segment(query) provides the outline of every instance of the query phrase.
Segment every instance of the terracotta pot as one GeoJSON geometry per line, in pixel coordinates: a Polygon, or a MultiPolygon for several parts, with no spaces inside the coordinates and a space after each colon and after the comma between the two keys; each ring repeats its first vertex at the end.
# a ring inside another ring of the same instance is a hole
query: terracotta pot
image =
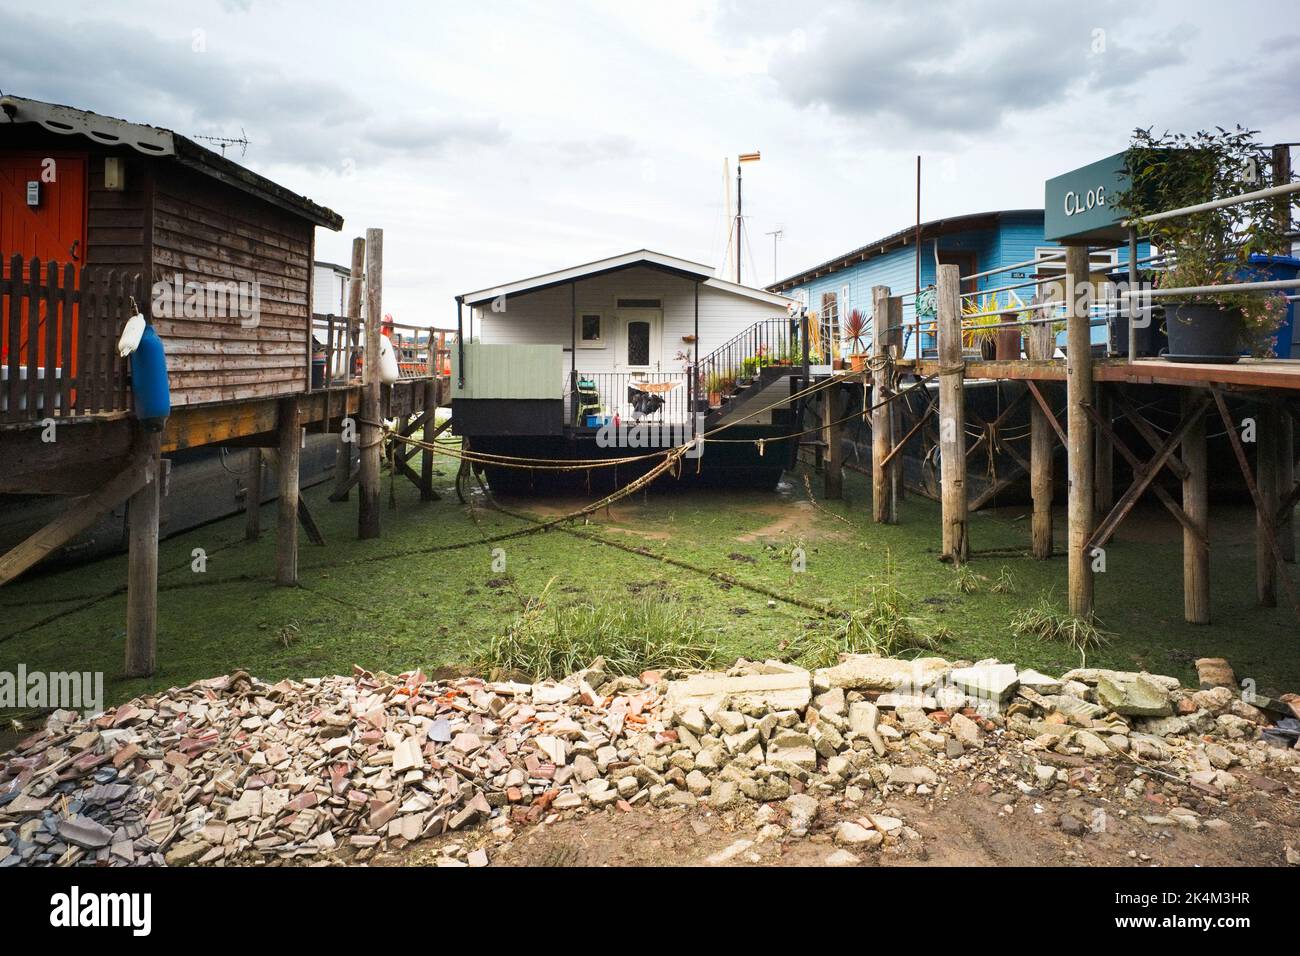
{"type": "Polygon", "coordinates": [[[721,405],[721,391],[712,391],[708,393],[708,402],[711,407],[716,407],[721,405]]]}
{"type": "Polygon", "coordinates": [[[996,359],[1000,361],[1015,361],[1021,359],[1021,330],[1016,328],[998,329],[994,340],[996,359]]]}
{"type": "Polygon", "coordinates": [[[866,366],[867,357],[865,353],[854,353],[850,356],[851,370],[855,372],[860,372],[865,370],[866,366]]]}

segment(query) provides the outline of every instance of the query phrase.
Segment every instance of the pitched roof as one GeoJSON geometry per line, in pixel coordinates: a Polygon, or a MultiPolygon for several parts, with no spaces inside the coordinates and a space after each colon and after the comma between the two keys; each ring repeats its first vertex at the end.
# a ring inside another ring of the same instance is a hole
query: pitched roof
{"type": "Polygon", "coordinates": [[[645,267],[697,281],[708,287],[783,307],[789,304],[790,298],[778,294],[717,278],[712,267],[645,249],[641,249],[619,255],[527,278],[505,283],[458,296],[460,302],[470,305],[477,305],[500,297],[525,294],[635,267],[645,267]]]}
{"type": "MultiPolygon", "coordinates": [[[[916,226],[912,225],[889,235],[767,286],[770,291],[788,290],[821,276],[828,275],[915,242],[916,226]]],[[[1044,216],[1044,209],[997,210],[938,219],[921,224],[921,241],[942,235],[994,225],[1001,218],[1019,216],[1044,216]]]]}
{"type": "Polygon", "coordinates": [[[63,135],[78,135],[105,146],[127,146],[146,156],[168,158],[210,177],[246,192],[321,226],[339,231],[344,219],[338,214],[169,129],[134,123],[84,110],[11,95],[0,96],[0,125],[34,123],[51,132],[63,135]]]}

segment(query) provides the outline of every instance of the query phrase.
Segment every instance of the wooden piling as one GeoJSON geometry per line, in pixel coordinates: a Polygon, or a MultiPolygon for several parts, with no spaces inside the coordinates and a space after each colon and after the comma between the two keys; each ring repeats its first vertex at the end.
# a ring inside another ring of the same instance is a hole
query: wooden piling
{"type": "Polygon", "coordinates": [[[127,620],[124,671],[126,677],[143,677],[152,675],[156,668],[157,642],[157,597],[161,462],[159,451],[161,435],[154,433],[146,438],[149,444],[149,459],[146,464],[147,480],[128,500],[128,550],[127,620]]]}
{"type": "MultiPolygon", "coordinates": [[[[1279,498],[1289,501],[1295,487],[1295,472],[1294,417],[1288,409],[1282,408],[1279,412],[1278,457],[1278,490],[1279,498]]],[[[1296,562],[1296,551],[1294,517],[1294,505],[1290,504],[1280,514],[1277,526],[1280,547],[1285,562],[1292,563],[1296,562]]]]}
{"type": "Polygon", "coordinates": [[[1197,420],[1185,434],[1181,443],[1180,457],[1185,470],[1182,482],[1182,509],[1201,536],[1186,527],[1183,531],[1183,570],[1184,616],[1187,623],[1210,624],[1209,551],[1205,542],[1209,535],[1208,460],[1204,410],[1199,407],[1197,391],[1189,388],[1180,389],[1181,418],[1196,414],[1197,420]]]}
{"type": "MultiPolygon", "coordinates": [[[[1029,381],[1026,386],[1036,391],[1030,406],[1030,485],[1032,504],[1031,533],[1031,554],[1037,559],[1043,560],[1051,557],[1053,552],[1053,458],[1055,439],[1055,430],[1038,398],[1037,385],[1029,381]]],[[[1052,357],[1054,342],[1050,324],[1031,326],[1027,335],[1026,350],[1031,360],[1046,360],[1052,357]]]]}
{"type": "Polygon", "coordinates": [[[888,396],[888,372],[885,367],[890,339],[888,332],[890,321],[890,288],[884,285],[872,287],[873,314],[872,353],[873,357],[871,411],[872,445],[872,498],[873,520],[877,523],[897,523],[895,500],[890,487],[889,461],[892,433],[890,407],[882,404],[888,396]]]}
{"type": "Polygon", "coordinates": [[[823,391],[822,404],[823,439],[826,444],[823,476],[824,480],[824,497],[828,500],[840,500],[843,496],[843,465],[842,424],[838,420],[841,416],[838,405],[839,386],[832,386],[823,391]]]}
{"type": "MultiPolygon", "coordinates": [[[[1114,447],[1106,436],[1097,431],[1095,437],[1094,520],[1099,521],[1111,511],[1115,503],[1113,476],[1114,476],[1114,447]]],[[[1113,422],[1112,403],[1110,393],[1106,385],[1099,383],[1095,386],[1095,407],[1099,416],[1107,422],[1113,422]]]]}
{"type": "MultiPolygon", "coordinates": [[[[433,488],[434,454],[430,451],[421,449],[422,458],[420,476],[420,496],[422,501],[433,501],[438,497],[433,488]]],[[[426,439],[432,433],[434,426],[435,412],[438,402],[438,380],[434,378],[425,382],[423,403],[426,416],[426,425],[422,432],[421,437],[426,439]]],[[[432,355],[429,364],[433,365],[432,355]]]]}
{"type": "Polygon", "coordinates": [[[382,453],[380,428],[381,398],[379,367],[380,330],[382,319],[382,229],[369,228],[366,233],[366,340],[364,356],[361,410],[358,432],[360,448],[359,511],[359,539],[377,538],[380,534],[380,470],[382,453]]]}
{"type": "Polygon", "coordinates": [[[297,402],[293,397],[280,400],[278,407],[278,477],[276,583],[280,586],[297,586],[299,472],[302,438],[297,402]]]}
{"type": "Polygon", "coordinates": [[[1085,407],[1093,398],[1093,368],[1090,339],[1089,297],[1085,291],[1090,288],[1089,255],[1087,246],[1069,246],[1067,250],[1067,344],[1066,355],[1068,480],[1068,593],[1070,614],[1082,618],[1092,618],[1094,610],[1093,556],[1087,552],[1087,544],[1094,526],[1095,480],[1093,430],[1085,407]]]}
{"type": "MultiPolygon", "coordinates": [[[[904,406],[900,400],[890,403],[890,413],[889,444],[893,455],[888,470],[892,500],[891,507],[896,518],[905,494],[904,481],[903,458],[897,447],[904,432],[903,425],[903,414],[904,406]]],[[[903,358],[903,302],[901,296],[892,296],[888,299],[887,308],[888,321],[886,340],[887,346],[892,348],[896,357],[903,358]]]]}
{"type": "Polygon", "coordinates": [[[246,467],[247,471],[245,501],[245,539],[250,542],[257,541],[260,536],[260,507],[263,495],[262,488],[262,453],[260,448],[255,447],[248,449],[246,467]]]}
{"type": "Polygon", "coordinates": [[[1256,517],[1256,544],[1257,600],[1260,606],[1273,607],[1277,605],[1277,577],[1279,570],[1278,560],[1268,537],[1276,530],[1274,520],[1280,504],[1279,487],[1279,447],[1280,415],[1276,406],[1270,400],[1259,404],[1256,426],[1256,479],[1260,502],[1256,517]]]}
{"type": "Polygon", "coordinates": [[[966,483],[966,465],[964,391],[964,367],[961,324],[960,269],[955,265],[939,265],[937,288],[937,341],[940,367],[939,399],[940,403],[940,441],[942,535],[941,556],[956,563],[964,562],[969,556],[969,516],[966,483]]]}
{"type": "MultiPolygon", "coordinates": [[[[345,382],[351,382],[353,373],[353,351],[357,326],[360,320],[365,268],[365,240],[359,237],[353,240],[345,318],[348,333],[345,337],[345,382]]],[[[352,483],[352,463],[357,434],[355,427],[352,431],[353,441],[346,441],[341,431],[336,449],[334,490],[330,497],[330,501],[347,501],[352,483]]]]}

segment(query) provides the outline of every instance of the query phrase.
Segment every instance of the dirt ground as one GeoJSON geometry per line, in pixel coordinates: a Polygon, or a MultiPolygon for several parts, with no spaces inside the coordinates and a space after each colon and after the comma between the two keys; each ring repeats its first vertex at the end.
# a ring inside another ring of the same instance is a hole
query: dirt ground
{"type": "MultiPolygon", "coordinates": [[[[1277,777],[1255,778],[1221,806],[1208,806],[1180,784],[1148,794],[1137,806],[1072,789],[1027,796],[958,774],[945,778],[932,796],[898,795],[889,798],[884,809],[869,808],[901,819],[920,836],[877,849],[852,852],[861,866],[1286,866],[1288,846],[1300,846],[1300,803],[1288,793],[1288,782],[1277,777]],[[1180,794],[1180,804],[1208,811],[1203,818],[1226,822],[1191,830],[1174,822],[1148,823],[1142,817],[1163,817],[1169,789],[1180,794]],[[1085,824],[1075,833],[1062,828],[1062,815],[1085,824]]],[[[822,866],[837,849],[832,837],[839,821],[860,819],[868,808],[840,802],[828,811],[825,805],[807,836],[765,834],[754,803],[739,811],[717,814],[703,805],[691,810],[643,808],[568,816],[518,832],[510,843],[496,849],[485,831],[448,834],[375,857],[373,866],[435,866],[448,850],[486,846],[493,866],[822,866]]],[[[1113,774],[1117,787],[1133,777],[1127,766],[1101,765],[1099,775],[1113,774]]],[[[781,823],[785,812],[774,802],[769,822],[781,823]]]]}

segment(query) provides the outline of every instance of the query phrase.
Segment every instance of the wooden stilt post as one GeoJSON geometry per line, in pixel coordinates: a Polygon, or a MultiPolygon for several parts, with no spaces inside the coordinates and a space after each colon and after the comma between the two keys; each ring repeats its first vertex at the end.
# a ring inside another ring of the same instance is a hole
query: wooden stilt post
{"type": "Polygon", "coordinates": [[[263,465],[261,448],[248,448],[245,505],[245,539],[250,542],[257,541],[260,536],[260,507],[263,495],[262,486],[262,477],[263,465]]]}
{"type": "Polygon", "coordinates": [[[1256,516],[1257,601],[1262,607],[1275,607],[1277,603],[1277,576],[1279,572],[1278,560],[1269,540],[1270,530],[1275,531],[1275,516],[1280,505],[1278,474],[1280,417],[1277,407],[1271,402],[1266,401],[1260,404],[1257,414],[1256,441],[1256,481],[1261,503],[1256,516]]]}
{"type": "Polygon", "coordinates": [[[160,500],[159,492],[162,470],[159,452],[161,435],[154,433],[147,438],[150,447],[146,483],[131,495],[128,506],[128,549],[127,622],[124,671],[127,677],[142,677],[152,675],[156,668],[158,553],[160,500]]]}
{"type": "Polygon", "coordinates": [[[824,497],[828,500],[840,500],[843,496],[843,467],[842,424],[838,421],[842,416],[839,410],[839,385],[824,390],[822,403],[823,439],[826,444],[826,453],[824,465],[824,497]]]}
{"type": "MultiPolygon", "coordinates": [[[[1209,539],[1208,464],[1204,410],[1198,408],[1198,394],[1192,388],[1180,389],[1182,418],[1197,413],[1198,420],[1186,433],[1181,443],[1180,456],[1185,472],[1182,484],[1182,509],[1204,539],[1209,539]]],[[[1184,615],[1187,623],[1210,624],[1209,567],[1209,549],[1191,530],[1184,528],[1183,537],[1184,615]]]]}
{"type": "Polygon", "coordinates": [[[381,431],[379,425],[381,410],[381,395],[379,371],[380,327],[382,320],[382,229],[369,228],[366,233],[366,317],[361,420],[358,430],[360,442],[359,519],[359,536],[362,540],[380,536],[380,471],[382,451],[381,431]]]}
{"type": "MultiPolygon", "coordinates": [[[[1115,503],[1113,478],[1114,474],[1114,448],[1106,436],[1097,431],[1095,435],[1095,482],[1094,493],[1095,499],[1094,520],[1099,521],[1110,512],[1115,503]]],[[[1106,421],[1113,421],[1111,396],[1105,385],[1098,382],[1095,386],[1095,407],[1099,415],[1106,421]]]]}
{"type": "MultiPolygon", "coordinates": [[[[365,266],[365,240],[357,236],[353,241],[346,309],[346,326],[348,333],[345,339],[345,381],[350,382],[353,374],[352,364],[357,324],[360,320],[365,266]]],[[[358,434],[353,421],[352,441],[345,441],[346,430],[341,433],[336,447],[335,480],[334,490],[330,497],[330,501],[347,501],[352,483],[352,461],[358,434]]]]}
{"type": "MultiPolygon", "coordinates": [[[[1279,410],[1278,455],[1278,492],[1280,500],[1291,495],[1295,486],[1294,418],[1290,411],[1284,408],[1279,410]]],[[[1294,517],[1294,504],[1287,507],[1278,519],[1277,532],[1284,561],[1292,563],[1296,562],[1296,551],[1294,517]]]]}
{"type": "Polygon", "coordinates": [[[298,579],[298,518],[299,472],[302,436],[296,399],[287,398],[280,401],[278,412],[278,483],[276,584],[280,586],[296,586],[298,579]]]}
{"type": "Polygon", "coordinates": [[[1070,613],[1081,618],[1091,618],[1094,610],[1093,556],[1085,551],[1093,530],[1095,501],[1092,427],[1085,407],[1093,398],[1093,365],[1091,355],[1089,301],[1086,290],[1090,282],[1088,250],[1086,246],[1069,246],[1067,250],[1067,349],[1066,356],[1068,467],[1069,488],[1068,501],[1068,587],[1070,613]]]}
{"type": "Polygon", "coordinates": [[[878,523],[897,523],[894,497],[891,492],[888,464],[892,438],[890,406],[881,404],[888,396],[888,372],[884,365],[888,354],[890,314],[889,305],[890,289],[886,286],[876,286],[872,288],[873,307],[872,355],[873,359],[871,404],[872,440],[872,488],[873,520],[878,523]]]}
{"type": "MultiPolygon", "coordinates": [[[[1053,454],[1055,439],[1053,424],[1048,420],[1048,414],[1036,399],[1030,403],[1030,483],[1032,503],[1031,536],[1031,552],[1036,559],[1044,560],[1052,556],[1054,546],[1052,509],[1053,499],[1053,454]]],[[[1054,348],[1054,337],[1048,324],[1030,326],[1027,338],[1027,354],[1031,360],[1049,360],[1054,348]]]]}
{"type": "MultiPolygon", "coordinates": [[[[433,452],[421,449],[422,456],[420,476],[420,496],[422,501],[436,501],[438,497],[433,488],[433,473],[434,457],[433,452]]],[[[426,425],[422,430],[421,437],[425,439],[433,433],[438,388],[436,379],[430,379],[425,382],[423,407],[427,414],[426,425]]]]}
{"type": "Polygon", "coordinates": [[[937,288],[937,342],[940,367],[940,440],[942,535],[941,557],[957,564],[969,557],[969,515],[966,484],[966,458],[964,392],[964,369],[961,327],[960,272],[957,265],[939,265],[937,288]]]}
{"type": "MultiPolygon", "coordinates": [[[[888,300],[888,308],[887,312],[889,319],[886,341],[892,347],[899,358],[903,358],[903,303],[901,297],[891,296],[888,300]]],[[[896,521],[900,505],[904,498],[904,462],[901,454],[895,454],[889,468],[889,476],[892,501],[891,508],[896,521]]],[[[902,402],[896,401],[889,405],[890,415],[889,444],[892,452],[896,448],[900,437],[903,433],[902,402]]]]}

